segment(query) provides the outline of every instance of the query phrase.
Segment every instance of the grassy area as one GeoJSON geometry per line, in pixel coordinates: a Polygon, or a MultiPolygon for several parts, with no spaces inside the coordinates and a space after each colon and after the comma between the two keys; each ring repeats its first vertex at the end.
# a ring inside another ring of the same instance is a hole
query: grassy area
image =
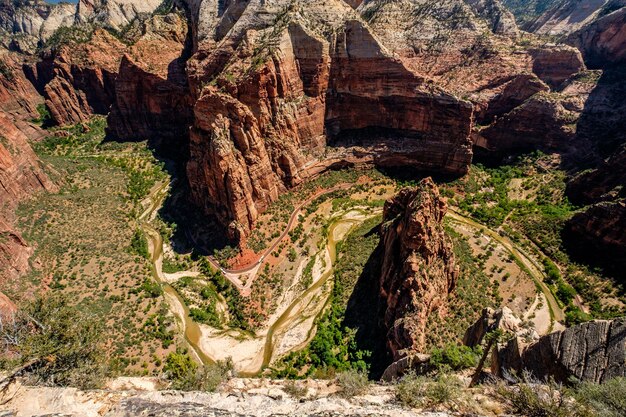
{"type": "Polygon", "coordinates": [[[147,374],[159,371],[161,359],[165,357],[174,339],[173,322],[164,307],[161,288],[152,282],[146,239],[140,230],[136,219],[141,210],[139,202],[157,182],[166,178],[161,165],[143,143],[122,144],[104,141],[106,120],[98,117],[88,123],[66,128],[50,129],[48,138],[35,145],[36,151],[44,163],[50,175],[62,187],[57,194],[43,194],[21,205],[18,210],[19,226],[26,239],[37,248],[32,260],[32,271],[17,287],[5,289],[13,299],[19,300],[31,293],[47,289],[53,293],[62,292],[83,310],[100,318],[105,326],[106,349],[113,369],[126,374],[147,374]]]}
{"type": "Polygon", "coordinates": [[[561,233],[565,224],[574,214],[578,208],[572,205],[565,195],[566,175],[553,156],[536,153],[520,157],[511,164],[489,169],[480,165],[473,166],[468,176],[442,188],[442,193],[451,198],[451,203],[467,215],[509,237],[544,265],[547,282],[554,294],[566,309],[568,323],[573,324],[593,318],[610,318],[624,314],[625,298],[621,287],[598,272],[573,262],[564,249],[561,233]],[[590,308],[590,314],[583,313],[573,302],[577,293],[590,308]]]}

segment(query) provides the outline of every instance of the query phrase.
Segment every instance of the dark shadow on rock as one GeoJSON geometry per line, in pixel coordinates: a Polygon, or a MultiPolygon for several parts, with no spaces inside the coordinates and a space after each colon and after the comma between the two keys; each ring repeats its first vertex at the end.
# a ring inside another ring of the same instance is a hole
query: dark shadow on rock
{"type": "MultiPolygon", "coordinates": [[[[386,331],[383,325],[383,316],[384,312],[379,294],[380,290],[379,285],[382,261],[382,249],[379,245],[367,261],[363,270],[348,301],[343,325],[356,330],[356,341],[358,350],[366,350],[371,352],[370,365],[370,378],[378,380],[393,359],[387,349],[386,342],[386,331]]],[[[375,226],[367,235],[378,234],[379,227],[375,226]]]]}

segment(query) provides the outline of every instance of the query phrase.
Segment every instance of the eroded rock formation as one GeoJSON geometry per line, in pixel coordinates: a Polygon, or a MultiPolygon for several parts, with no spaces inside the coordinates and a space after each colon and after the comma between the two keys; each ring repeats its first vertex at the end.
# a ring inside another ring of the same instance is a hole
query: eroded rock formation
{"type": "MultiPolygon", "coordinates": [[[[192,130],[188,171],[194,201],[208,213],[215,214],[228,227],[232,238],[246,237],[260,213],[283,191],[335,165],[360,164],[395,166],[412,166],[420,169],[456,174],[465,173],[472,156],[470,137],[472,106],[433,86],[411,71],[385,48],[349,5],[342,1],[335,0],[323,5],[312,3],[279,1],[271,4],[255,1],[231,4],[238,9],[227,18],[237,17],[226,37],[221,38],[225,17],[213,19],[213,27],[198,27],[198,51],[189,64],[189,75],[196,102],[194,110],[195,120],[192,130]]],[[[203,3],[197,12],[208,17],[211,4],[203,3]]]]}
{"type": "Polygon", "coordinates": [[[626,318],[609,321],[595,321],[582,324],[542,337],[537,341],[528,345],[518,338],[511,339],[504,348],[500,350],[492,362],[492,372],[499,376],[511,377],[514,371],[519,375],[525,370],[531,373],[536,379],[543,380],[552,377],[558,382],[568,382],[572,377],[578,380],[600,383],[616,377],[626,377],[626,318]]]}
{"type": "Polygon", "coordinates": [[[383,251],[382,275],[380,281],[381,296],[386,307],[384,321],[388,331],[388,344],[395,361],[411,353],[422,352],[425,348],[425,329],[430,316],[434,314],[445,315],[449,295],[454,289],[458,273],[450,240],[445,234],[442,222],[447,209],[446,204],[439,195],[436,185],[429,178],[422,181],[417,187],[404,189],[385,204],[381,234],[381,244],[383,251]]]}
{"type": "Polygon", "coordinates": [[[64,2],[57,4],[51,4],[41,0],[0,0],[0,41],[3,47],[9,49],[21,52],[33,53],[40,45],[51,37],[57,29],[74,25],[76,6],[72,4],[64,2]]]}
{"type": "Polygon", "coordinates": [[[51,191],[55,189],[54,185],[43,171],[36,156],[28,143],[28,139],[42,137],[38,127],[27,121],[37,116],[37,104],[41,103],[41,99],[33,87],[25,78],[21,72],[18,57],[6,53],[0,60],[3,70],[0,76],[0,282],[17,277],[28,269],[28,259],[32,251],[13,227],[13,211],[19,202],[30,197],[37,192],[46,190],[51,191]]]}

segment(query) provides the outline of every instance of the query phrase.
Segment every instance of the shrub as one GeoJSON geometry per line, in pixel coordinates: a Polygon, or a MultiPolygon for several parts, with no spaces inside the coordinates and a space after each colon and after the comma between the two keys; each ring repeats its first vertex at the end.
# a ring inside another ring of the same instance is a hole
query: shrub
{"type": "Polygon", "coordinates": [[[91,40],[94,30],[92,26],[88,25],[73,25],[75,26],[59,27],[45,43],[44,48],[55,48],[66,44],[75,43],[77,44],[89,42],[91,40]]]}
{"type": "Polygon", "coordinates": [[[475,349],[462,345],[458,345],[453,343],[449,343],[443,348],[434,348],[431,352],[430,364],[438,369],[445,368],[449,368],[453,370],[459,370],[476,367],[482,353],[480,347],[476,347],[475,349]]]}
{"type": "Polygon", "coordinates": [[[308,390],[306,386],[299,385],[296,381],[290,380],[284,384],[283,391],[292,397],[297,399],[304,398],[307,394],[308,390]]]}
{"type": "Polygon", "coordinates": [[[626,378],[621,377],[610,380],[603,384],[583,383],[579,384],[572,392],[573,397],[581,404],[585,406],[594,414],[599,417],[620,417],[626,415],[626,378]]]}
{"type": "Polygon", "coordinates": [[[553,262],[546,258],[544,258],[543,263],[545,272],[547,276],[546,282],[552,284],[557,282],[561,280],[562,278],[561,274],[559,270],[553,262]]]}
{"type": "Polygon", "coordinates": [[[171,388],[186,391],[207,391],[212,392],[216,390],[222,382],[226,379],[233,369],[233,364],[231,360],[223,361],[218,361],[217,363],[204,366],[197,365],[185,349],[177,349],[177,351],[168,355],[164,369],[172,383],[171,388]]]}
{"type": "Polygon", "coordinates": [[[340,395],[345,398],[350,398],[364,393],[367,389],[369,385],[369,381],[366,373],[355,370],[348,370],[338,374],[336,379],[338,384],[341,388],[340,395]]]}
{"type": "Polygon", "coordinates": [[[576,295],[575,289],[566,283],[562,280],[559,280],[557,284],[557,290],[556,295],[565,305],[569,305],[573,300],[576,295]]]}
{"type": "Polygon", "coordinates": [[[569,398],[561,392],[562,387],[554,382],[550,382],[547,384],[540,384],[535,381],[521,383],[513,387],[499,386],[496,390],[496,394],[503,403],[508,407],[510,412],[530,417],[577,417],[590,416],[579,404],[569,398]]]}
{"type": "Polygon", "coordinates": [[[149,259],[148,243],[146,238],[140,229],[136,229],[131,239],[130,248],[130,253],[140,256],[146,259],[149,259]]]}
{"type": "Polygon", "coordinates": [[[565,316],[565,322],[567,326],[571,326],[583,323],[589,321],[593,318],[591,315],[586,313],[576,306],[570,306],[567,310],[565,316]]]}
{"type": "Polygon", "coordinates": [[[454,376],[443,374],[438,375],[435,380],[422,376],[418,376],[413,373],[409,373],[400,380],[396,387],[396,396],[399,401],[406,406],[415,408],[420,407],[428,407],[440,404],[450,404],[461,395],[462,382],[454,376]]]}
{"type": "Polygon", "coordinates": [[[17,360],[2,363],[6,369],[10,369],[18,365],[22,370],[21,374],[26,376],[29,384],[55,386],[70,386],[86,389],[99,388],[108,372],[102,346],[103,326],[100,318],[70,304],[70,300],[65,295],[51,295],[37,299],[24,308],[24,314],[19,315],[9,328],[6,323],[0,324],[0,332],[5,339],[10,336],[10,340],[16,342],[15,350],[17,354],[17,360]]]}

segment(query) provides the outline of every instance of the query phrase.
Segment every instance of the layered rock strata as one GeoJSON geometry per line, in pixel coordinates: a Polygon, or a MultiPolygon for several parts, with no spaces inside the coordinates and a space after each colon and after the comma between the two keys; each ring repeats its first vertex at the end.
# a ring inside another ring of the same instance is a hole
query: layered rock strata
{"type": "MultiPolygon", "coordinates": [[[[215,214],[228,228],[232,238],[246,237],[259,214],[285,190],[329,168],[361,162],[391,166],[412,166],[419,169],[458,174],[466,172],[472,155],[470,137],[472,106],[433,86],[409,70],[384,47],[365,24],[345,2],[336,0],[325,6],[310,3],[280,1],[269,4],[257,1],[230,4],[238,9],[230,15],[227,8],[221,16],[238,17],[225,38],[221,38],[225,17],[215,19],[213,28],[198,27],[198,51],[189,64],[190,85],[196,97],[188,168],[193,200],[209,214],[215,214]]],[[[199,12],[208,15],[207,9],[201,8],[199,12]]]]}
{"type": "Polygon", "coordinates": [[[447,209],[446,204],[439,195],[438,189],[431,179],[424,179],[417,187],[404,189],[385,204],[381,234],[381,243],[383,254],[382,274],[380,280],[381,297],[385,306],[384,322],[388,330],[388,346],[395,360],[413,353],[422,352],[425,348],[425,329],[430,316],[434,314],[445,315],[448,303],[448,296],[453,291],[458,275],[451,243],[444,231],[442,222],[447,209]]]}
{"type": "Polygon", "coordinates": [[[552,377],[558,382],[568,383],[573,378],[582,381],[601,383],[616,377],[626,377],[626,318],[609,321],[594,321],[575,326],[543,337],[529,345],[518,338],[513,338],[498,353],[492,362],[492,372],[499,376],[511,377],[514,373],[521,375],[523,371],[529,372],[536,378],[542,381],[552,377]]]}

